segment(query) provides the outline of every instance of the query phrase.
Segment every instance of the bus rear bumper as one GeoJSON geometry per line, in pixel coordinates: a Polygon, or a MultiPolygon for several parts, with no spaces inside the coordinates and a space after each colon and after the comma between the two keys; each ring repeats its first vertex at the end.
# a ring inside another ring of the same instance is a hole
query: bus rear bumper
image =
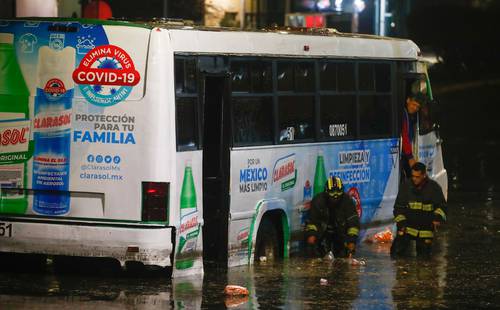
{"type": "Polygon", "coordinates": [[[48,221],[44,222],[33,220],[0,218],[0,232],[4,233],[0,237],[0,252],[23,253],[55,255],[89,257],[112,258],[116,259],[123,265],[128,261],[140,262],[146,265],[153,265],[163,267],[172,265],[170,257],[173,249],[174,228],[169,226],[154,225],[83,222],[73,221],[69,223],[61,221],[48,221]]]}

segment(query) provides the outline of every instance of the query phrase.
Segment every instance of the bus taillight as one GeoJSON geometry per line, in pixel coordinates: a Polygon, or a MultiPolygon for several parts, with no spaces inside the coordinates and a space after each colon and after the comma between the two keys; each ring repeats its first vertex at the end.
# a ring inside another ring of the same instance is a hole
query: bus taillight
{"type": "Polygon", "coordinates": [[[168,220],[168,213],[169,183],[163,182],[142,182],[142,221],[164,222],[168,220]]]}

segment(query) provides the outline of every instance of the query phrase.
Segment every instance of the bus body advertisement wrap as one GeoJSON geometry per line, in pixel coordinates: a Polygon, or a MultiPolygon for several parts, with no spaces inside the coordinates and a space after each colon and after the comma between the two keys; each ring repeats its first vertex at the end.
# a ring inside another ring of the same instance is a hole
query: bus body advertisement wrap
{"type": "MultiPolygon", "coordinates": [[[[16,148],[5,145],[0,148],[1,158],[12,159],[17,154],[24,154],[21,160],[1,160],[2,188],[0,215],[9,217],[8,224],[14,227],[10,235],[1,242],[0,251],[83,256],[116,257],[122,264],[129,260],[138,260],[148,264],[164,266],[170,264],[172,228],[168,228],[168,218],[152,229],[146,225],[141,225],[141,208],[143,201],[140,182],[157,181],[171,183],[168,173],[155,171],[154,167],[140,164],[161,153],[169,161],[164,147],[151,145],[151,130],[158,131],[155,123],[146,120],[148,109],[153,109],[145,95],[146,68],[151,30],[146,27],[125,27],[111,23],[91,24],[60,20],[54,21],[0,21],[0,43],[3,48],[14,48],[16,58],[12,58],[20,69],[30,95],[25,114],[19,113],[0,123],[3,138],[17,139],[16,148]],[[25,207],[11,208],[8,203],[16,196],[7,190],[12,187],[22,189],[25,207]],[[68,220],[80,222],[79,225],[66,224],[68,220]],[[18,170],[19,177],[8,179],[18,170]],[[23,247],[16,246],[16,240],[21,240],[23,247]],[[46,240],[40,244],[34,236],[46,240]],[[12,168],[13,161],[21,163],[12,168]]],[[[25,102],[13,99],[10,106],[0,105],[2,115],[17,109],[12,108],[25,102]]],[[[1,79],[8,79],[13,74],[1,71],[1,79]]]]}
{"type": "MultiPolygon", "coordinates": [[[[249,264],[256,260],[288,257],[303,246],[303,232],[313,197],[324,190],[325,179],[330,175],[340,176],[361,217],[360,241],[372,229],[392,225],[392,210],[400,183],[400,130],[398,126],[406,93],[418,84],[425,90],[426,69],[419,66],[419,49],[412,41],[335,32],[241,31],[182,25],[169,21],[135,22],[62,19],[0,20],[0,252],[111,258],[126,266],[128,262],[172,268],[173,278],[203,273],[204,262],[220,261],[230,266],[249,264]]],[[[419,134],[415,156],[429,165],[430,176],[441,181],[446,192],[446,177],[439,140],[429,117],[427,135],[419,134]]]]}
{"type": "MultiPolygon", "coordinates": [[[[387,215],[381,217],[380,207],[393,201],[397,193],[397,184],[389,178],[398,178],[399,168],[398,139],[379,140],[350,142],[338,142],[331,144],[316,145],[315,147],[295,146],[278,149],[259,149],[254,151],[250,148],[234,152],[231,160],[237,169],[233,170],[231,176],[231,187],[233,191],[231,205],[233,218],[250,210],[263,213],[284,206],[289,217],[291,233],[291,251],[297,250],[300,244],[300,232],[304,229],[305,213],[313,197],[310,192],[313,182],[321,183],[319,187],[323,188],[326,180],[315,180],[317,175],[322,173],[317,169],[324,169],[326,175],[338,175],[344,182],[345,190],[355,202],[363,224],[376,220],[387,220],[387,215]],[[256,201],[264,201],[266,206],[258,211],[256,201]],[[319,157],[323,157],[323,167],[317,164],[319,157]],[[280,197],[283,203],[278,202],[275,197],[280,197]]],[[[252,236],[248,232],[255,219],[246,218],[232,221],[230,228],[230,266],[249,262],[249,241],[255,242],[256,230],[252,236]]]]}
{"type": "MultiPolygon", "coordinates": [[[[139,195],[126,195],[139,191],[138,185],[128,182],[124,177],[133,167],[132,163],[139,158],[141,124],[139,119],[140,105],[137,101],[143,97],[144,90],[143,79],[146,65],[147,43],[150,35],[146,29],[132,28],[127,38],[114,35],[114,27],[66,22],[12,22],[0,28],[0,33],[10,33],[14,36],[13,44],[16,50],[17,60],[31,94],[30,115],[32,132],[30,139],[34,140],[34,152],[27,169],[27,188],[35,190],[33,195],[28,195],[34,208],[27,208],[26,214],[38,213],[44,215],[67,215],[72,217],[111,218],[136,220],[134,212],[126,212],[127,204],[122,203],[123,210],[107,210],[99,199],[75,197],[70,199],[69,194],[50,194],[49,191],[104,193],[107,187],[122,193],[119,197],[107,194],[105,199],[138,199],[139,195]],[[145,48],[131,48],[135,44],[145,48]]],[[[140,200],[133,203],[140,204],[140,200]]]]}

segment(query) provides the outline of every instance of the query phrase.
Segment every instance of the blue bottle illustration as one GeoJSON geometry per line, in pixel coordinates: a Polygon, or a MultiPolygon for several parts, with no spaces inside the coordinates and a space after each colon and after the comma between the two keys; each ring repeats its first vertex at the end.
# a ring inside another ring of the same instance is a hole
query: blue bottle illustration
{"type": "Polygon", "coordinates": [[[37,78],[37,89],[34,108],[34,120],[33,124],[34,138],[33,175],[33,187],[35,191],[33,203],[33,209],[36,213],[46,215],[63,215],[69,212],[70,200],[69,190],[71,114],[74,84],[72,77],[72,73],[75,67],[75,48],[69,47],[59,50],[50,49],[47,45],[39,48],[37,78]]]}
{"type": "Polygon", "coordinates": [[[300,221],[301,225],[305,225],[306,222],[309,218],[309,212],[311,204],[312,196],[312,191],[313,189],[309,180],[310,179],[307,179],[304,186],[303,191],[303,206],[300,213],[300,221]]]}

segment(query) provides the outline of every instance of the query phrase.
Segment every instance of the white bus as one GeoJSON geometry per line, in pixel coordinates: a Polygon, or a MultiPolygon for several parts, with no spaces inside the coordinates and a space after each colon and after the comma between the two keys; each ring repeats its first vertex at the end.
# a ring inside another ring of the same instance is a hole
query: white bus
{"type": "MultiPolygon", "coordinates": [[[[0,22],[0,51],[9,64],[0,74],[6,87],[0,81],[0,177],[2,184],[0,207],[0,252],[48,255],[58,258],[67,256],[114,258],[123,265],[130,262],[173,268],[173,277],[203,273],[203,262],[215,261],[232,266],[250,264],[262,255],[269,259],[286,257],[300,249],[304,221],[313,195],[323,189],[326,175],[333,174],[341,177],[349,194],[356,202],[365,234],[369,229],[391,224],[393,205],[400,181],[400,122],[406,94],[420,90],[431,96],[425,65],[419,61],[419,48],[410,41],[370,36],[342,34],[331,30],[312,31],[240,31],[199,27],[167,22],[138,23],[109,21],[31,19],[0,22]],[[9,139],[22,130],[29,133],[29,139],[9,139]],[[16,78],[15,70],[22,72],[22,79],[16,78]]],[[[415,155],[428,165],[430,174],[447,190],[447,179],[442,160],[440,141],[432,121],[433,104],[430,100],[421,117],[415,155]]]]}

